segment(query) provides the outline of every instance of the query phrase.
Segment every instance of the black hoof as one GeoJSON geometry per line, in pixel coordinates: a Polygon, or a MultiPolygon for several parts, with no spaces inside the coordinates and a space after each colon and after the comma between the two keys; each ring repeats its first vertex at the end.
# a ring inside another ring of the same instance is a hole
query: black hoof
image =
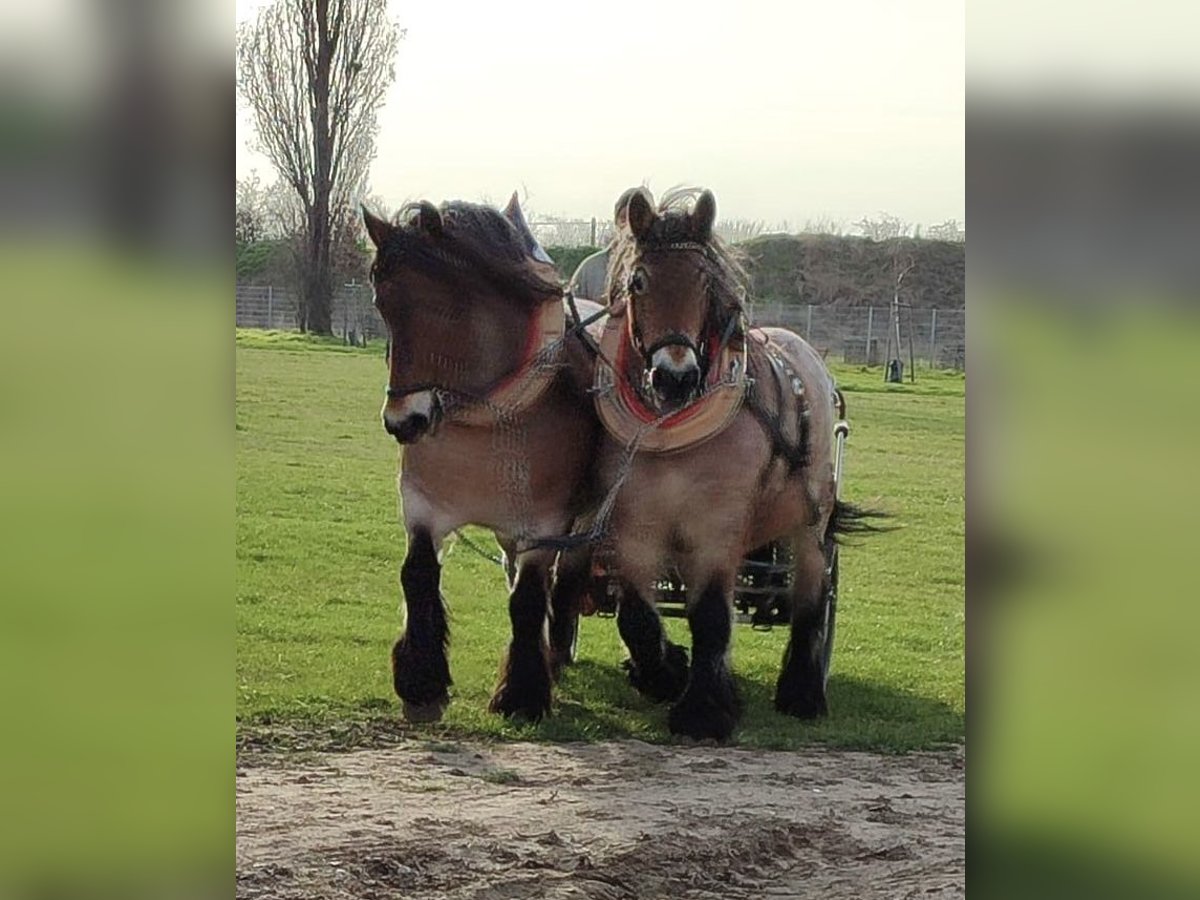
{"type": "Polygon", "coordinates": [[[405,637],[401,637],[393,647],[392,656],[393,684],[396,693],[404,703],[406,716],[411,721],[427,721],[431,719],[415,719],[408,715],[409,707],[417,710],[441,705],[434,719],[439,718],[449,701],[448,688],[451,683],[448,665],[443,647],[432,650],[414,647],[405,637]]]}
{"type": "Polygon", "coordinates": [[[548,684],[544,692],[538,692],[536,696],[529,691],[519,691],[506,684],[499,687],[489,702],[489,712],[497,713],[516,721],[538,722],[549,714],[551,705],[551,695],[548,684]]]}
{"type": "Polygon", "coordinates": [[[500,681],[489,703],[489,710],[509,718],[535,722],[549,714],[551,706],[551,688],[552,682],[547,651],[544,647],[537,651],[514,654],[511,649],[501,668],[500,681]]]}
{"type": "Polygon", "coordinates": [[[689,664],[686,650],[680,645],[668,643],[662,660],[657,666],[639,665],[631,659],[627,659],[623,664],[627,671],[630,684],[641,694],[656,702],[676,701],[683,693],[688,682],[689,664]]]}
{"type": "Polygon", "coordinates": [[[785,683],[781,681],[777,686],[775,701],[775,707],[778,712],[798,718],[810,720],[819,718],[828,714],[828,707],[824,689],[820,684],[811,682],[803,684],[785,683]]]}
{"type": "Polygon", "coordinates": [[[725,743],[732,735],[740,715],[740,704],[731,680],[707,690],[698,690],[694,684],[671,709],[668,718],[668,725],[672,734],[688,737],[697,740],[710,739],[725,743]]]}
{"type": "Polygon", "coordinates": [[[402,700],[402,709],[405,720],[413,724],[439,722],[449,702],[448,694],[428,703],[412,703],[406,700],[402,700]]]}

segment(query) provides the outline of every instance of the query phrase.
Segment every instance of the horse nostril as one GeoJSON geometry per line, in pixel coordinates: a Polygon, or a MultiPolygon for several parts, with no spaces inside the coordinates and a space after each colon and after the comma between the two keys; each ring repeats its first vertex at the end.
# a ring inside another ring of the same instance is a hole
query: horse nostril
{"type": "Polygon", "coordinates": [[[691,367],[681,370],[669,367],[657,366],[650,371],[650,379],[651,385],[656,392],[666,400],[675,401],[680,401],[689,397],[699,384],[699,370],[695,367],[691,367]]]}
{"type": "Polygon", "coordinates": [[[428,428],[430,424],[430,419],[426,414],[414,413],[398,421],[385,417],[384,422],[385,431],[401,443],[409,443],[420,437],[428,428]]]}

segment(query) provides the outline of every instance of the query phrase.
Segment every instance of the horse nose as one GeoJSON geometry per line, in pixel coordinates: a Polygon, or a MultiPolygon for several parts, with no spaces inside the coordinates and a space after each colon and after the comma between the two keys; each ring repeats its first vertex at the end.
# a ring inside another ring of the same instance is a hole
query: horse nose
{"type": "Polygon", "coordinates": [[[651,385],[662,399],[670,403],[681,403],[690,398],[699,385],[700,373],[698,365],[693,362],[682,366],[666,365],[656,365],[651,371],[651,385]]]}
{"type": "Polygon", "coordinates": [[[423,435],[429,428],[431,420],[428,415],[421,413],[412,413],[401,417],[392,417],[385,414],[383,418],[384,427],[387,433],[392,436],[401,444],[411,443],[423,435]]]}

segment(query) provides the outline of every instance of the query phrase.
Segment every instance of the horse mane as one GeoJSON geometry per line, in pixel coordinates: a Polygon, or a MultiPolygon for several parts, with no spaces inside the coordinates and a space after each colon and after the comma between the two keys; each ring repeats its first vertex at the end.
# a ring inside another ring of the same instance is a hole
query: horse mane
{"type": "MultiPolygon", "coordinates": [[[[692,187],[676,187],[666,191],[657,206],[658,217],[649,231],[642,239],[636,239],[628,228],[620,228],[612,244],[609,271],[609,302],[614,304],[627,290],[628,273],[637,254],[644,251],[669,250],[671,245],[695,243],[688,217],[703,189],[692,187]]],[[[748,313],[751,282],[743,252],[728,245],[713,232],[704,243],[703,263],[709,277],[709,290],[714,313],[723,321],[717,323],[722,329],[730,317],[748,313]]]]}
{"type": "Polygon", "coordinates": [[[522,235],[502,213],[489,206],[463,201],[448,201],[441,204],[442,229],[436,235],[419,226],[420,203],[407,203],[393,216],[391,237],[383,247],[378,248],[373,270],[377,278],[384,279],[403,264],[440,280],[466,284],[485,282],[500,292],[530,307],[538,307],[550,294],[561,295],[562,285],[539,274],[533,267],[522,235]]]}

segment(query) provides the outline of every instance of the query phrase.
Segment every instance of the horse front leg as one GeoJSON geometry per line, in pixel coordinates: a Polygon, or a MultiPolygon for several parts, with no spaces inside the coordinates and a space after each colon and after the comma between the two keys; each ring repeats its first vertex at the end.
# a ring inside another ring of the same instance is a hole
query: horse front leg
{"type": "Polygon", "coordinates": [[[618,630],[631,655],[625,665],[631,685],[646,697],[658,702],[675,700],[683,693],[688,679],[688,655],[683,647],[668,640],[658,610],[632,582],[626,581],[622,583],[622,595],[618,607],[617,620],[618,630]]]}
{"type": "Polygon", "coordinates": [[[733,573],[715,573],[704,579],[694,579],[691,583],[704,585],[696,594],[689,586],[688,619],[693,641],[690,675],[684,693],[669,712],[668,723],[670,732],[699,740],[709,738],[724,741],[730,738],[740,716],[740,702],[731,673],[729,657],[733,615],[732,593],[733,573]]]}
{"type": "Polygon", "coordinates": [[[792,616],[790,635],[777,683],[774,704],[779,712],[805,719],[812,719],[825,715],[828,711],[822,657],[823,650],[824,602],[826,584],[825,557],[816,539],[806,533],[796,541],[794,585],[791,598],[792,616]]]}
{"type": "Polygon", "coordinates": [[[545,550],[522,554],[518,561],[516,578],[509,601],[512,638],[501,665],[499,680],[489,705],[489,710],[509,717],[537,721],[550,712],[552,679],[546,631],[549,577],[553,555],[545,550]]]}
{"type": "Polygon", "coordinates": [[[427,528],[417,526],[410,530],[407,553],[401,569],[401,579],[406,611],[405,631],[394,645],[392,652],[393,689],[403,702],[404,717],[411,722],[428,722],[440,719],[449,701],[448,689],[451,683],[447,654],[449,632],[444,604],[440,591],[440,571],[435,540],[427,528]]]}

